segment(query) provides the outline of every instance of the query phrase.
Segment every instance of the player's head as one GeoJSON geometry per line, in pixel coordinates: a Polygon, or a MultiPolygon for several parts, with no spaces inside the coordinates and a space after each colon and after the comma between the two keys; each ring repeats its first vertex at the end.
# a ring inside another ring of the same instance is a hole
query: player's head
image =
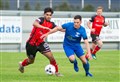
{"type": "Polygon", "coordinates": [[[98,16],[99,14],[101,16],[103,11],[103,7],[99,6],[96,11],[98,16]]]}
{"type": "Polygon", "coordinates": [[[75,28],[79,28],[81,24],[82,17],[80,15],[76,15],[74,18],[74,26],[75,28]]]}
{"type": "Polygon", "coordinates": [[[53,13],[53,9],[49,7],[48,7],[44,9],[44,15],[45,19],[49,21],[51,18],[53,13]]]}

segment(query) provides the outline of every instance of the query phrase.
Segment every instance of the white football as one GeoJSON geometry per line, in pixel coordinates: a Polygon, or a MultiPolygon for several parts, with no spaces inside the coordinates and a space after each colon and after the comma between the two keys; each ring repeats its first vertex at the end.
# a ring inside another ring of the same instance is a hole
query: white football
{"type": "Polygon", "coordinates": [[[51,75],[55,74],[55,70],[56,71],[54,66],[50,64],[46,66],[45,65],[45,70],[46,74],[51,75]]]}

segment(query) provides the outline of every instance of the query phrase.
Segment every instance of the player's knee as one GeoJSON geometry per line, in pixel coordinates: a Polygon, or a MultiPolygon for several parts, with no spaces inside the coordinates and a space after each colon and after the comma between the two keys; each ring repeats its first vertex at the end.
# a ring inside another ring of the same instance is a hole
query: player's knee
{"type": "Polygon", "coordinates": [[[101,41],[100,42],[99,40],[98,45],[100,48],[103,46],[103,42],[101,41]]]}
{"type": "Polygon", "coordinates": [[[83,64],[86,64],[88,62],[85,57],[81,58],[80,59],[83,64]]]}
{"type": "Polygon", "coordinates": [[[29,64],[33,64],[34,62],[35,61],[30,61],[29,64]]]}
{"type": "Polygon", "coordinates": [[[102,41],[101,43],[97,45],[101,48],[103,46],[103,42],[102,41]]]}
{"type": "Polygon", "coordinates": [[[82,63],[85,64],[87,63],[87,60],[83,60],[82,63]]]}
{"type": "Polygon", "coordinates": [[[72,63],[74,63],[74,60],[68,60],[72,63]]]}
{"type": "Polygon", "coordinates": [[[34,62],[34,59],[29,59],[28,63],[31,64],[35,63],[34,62]]]}
{"type": "Polygon", "coordinates": [[[77,59],[70,59],[68,60],[72,63],[75,63],[73,62],[77,59]]]}
{"type": "Polygon", "coordinates": [[[72,63],[76,60],[75,59],[74,55],[72,55],[68,57],[70,62],[72,63]]]}

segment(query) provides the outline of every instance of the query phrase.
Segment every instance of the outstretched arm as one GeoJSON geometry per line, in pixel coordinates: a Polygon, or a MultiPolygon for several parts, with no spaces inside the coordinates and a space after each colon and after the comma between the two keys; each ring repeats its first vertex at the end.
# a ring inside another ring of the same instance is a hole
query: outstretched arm
{"type": "Polygon", "coordinates": [[[41,36],[40,38],[45,39],[46,39],[48,35],[54,33],[58,31],[64,31],[64,29],[60,26],[59,28],[58,26],[54,28],[47,33],[41,36]]]}
{"type": "Polygon", "coordinates": [[[43,25],[40,25],[38,21],[35,21],[33,24],[33,26],[44,29],[49,30],[50,30],[50,28],[42,26],[43,25]]]}
{"type": "Polygon", "coordinates": [[[55,28],[51,30],[47,33],[48,35],[54,33],[58,31],[64,31],[64,29],[60,26],[59,28],[58,26],[56,27],[55,28]]]}

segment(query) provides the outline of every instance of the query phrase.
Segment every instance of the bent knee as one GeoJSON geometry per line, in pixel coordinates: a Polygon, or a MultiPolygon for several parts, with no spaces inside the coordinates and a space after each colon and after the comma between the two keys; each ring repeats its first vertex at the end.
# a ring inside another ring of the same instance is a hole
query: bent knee
{"type": "Polygon", "coordinates": [[[103,46],[103,42],[98,45],[100,47],[102,47],[103,46]]]}
{"type": "Polygon", "coordinates": [[[84,64],[87,64],[87,60],[85,60],[81,62],[84,64]]]}
{"type": "Polygon", "coordinates": [[[35,63],[34,62],[34,58],[33,60],[29,59],[28,63],[31,64],[35,63]]]}
{"type": "Polygon", "coordinates": [[[98,41],[98,46],[101,47],[103,46],[103,42],[101,40],[99,43],[98,41]]]}

